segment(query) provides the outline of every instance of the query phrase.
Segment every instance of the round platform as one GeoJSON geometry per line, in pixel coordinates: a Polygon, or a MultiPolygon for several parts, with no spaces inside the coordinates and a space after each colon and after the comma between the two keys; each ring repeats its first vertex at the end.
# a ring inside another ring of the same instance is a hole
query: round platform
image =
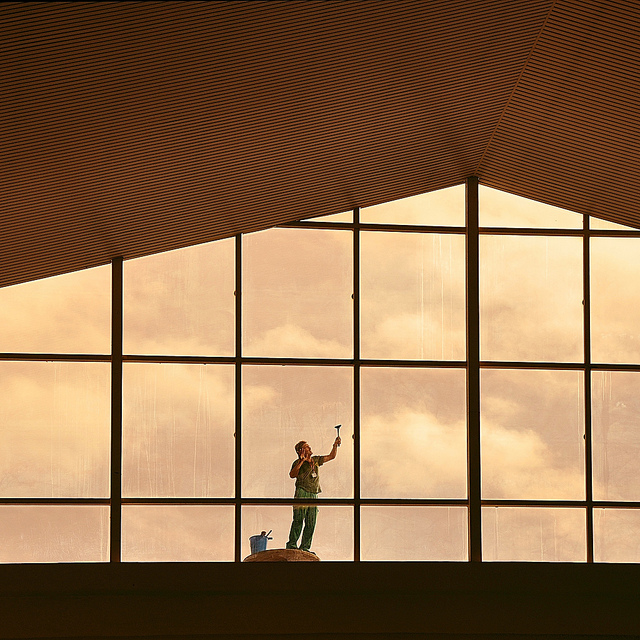
{"type": "Polygon", "coordinates": [[[260,552],[247,556],[242,562],[316,562],[321,560],[313,553],[297,549],[273,549],[260,552]]]}

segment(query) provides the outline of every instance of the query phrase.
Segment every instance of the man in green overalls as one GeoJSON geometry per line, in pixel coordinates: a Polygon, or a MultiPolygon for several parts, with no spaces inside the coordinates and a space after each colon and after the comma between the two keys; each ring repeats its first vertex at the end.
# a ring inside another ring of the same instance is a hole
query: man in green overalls
{"type": "MultiPolygon", "coordinates": [[[[303,498],[309,500],[316,500],[318,495],[321,491],[319,480],[319,466],[334,459],[337,454],[337,449],[342,441],[338,436],[335,440],[330,454],[325,456],[313,456],[311,448],[307,442],[303,441],[298,442],[294,447],[299,458],[293,462],[290,472],[290,477],[296,479],[294,498],[303,498]]],[[[317,506],[295,505],[293,509],[293,520],[290,531],[289,539],[286,545],[286,549],[296,549],[298,540],[302,532],[301,549],[309,552],[316,523],[318,510],[317,506]]]]}

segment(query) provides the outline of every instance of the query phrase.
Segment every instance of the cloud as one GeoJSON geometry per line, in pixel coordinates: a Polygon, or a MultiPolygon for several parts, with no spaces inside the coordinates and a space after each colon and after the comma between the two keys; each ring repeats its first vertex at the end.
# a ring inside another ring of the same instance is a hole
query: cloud
{"type": "Polygon", "coordinates": [[[592,359],[597,362],[636,363],[640,361],[640,281],[640,261],[638,257],[640,245],[636,238],[591,238],[591,317],[592,339],[592,359]]]}
{"type": "Polygon", "coordinates": [[[0,351],[11,352],[67,353],[108,353],[110,349],[110,296],[111,270],[109,265],[40,280],[0,289],[0,351]]]}
{"type": "Polygon", "coordinates": [[[585,490],[584,473],[585,458],[584,439],[583,374],[579,371],[545,370],[483,370],[481,377],[481,458],[483,478],[483,498],[539,499],[584,499],[585,490]]]}
{"type": "Polygon", "coordinates": [[[437,309],[430,313],[405,313],[395,314],[388,312],[378,323],[363,321],[362,354],[364,358],[423,359],[438,360],[442,359],[465,360],[465,343],[466,339],[463,314],[456,318],[446,318],[450,321],[445,323],[437,309]]]}
{"type": "Polygon", "coordinates": [[[466,450],[466,427],[464,419],[454,423],[441,423],[434,414],[400,409],[394,416],[366,414],[363,418],[361,451],[362,463],[362,483],[363,495],[367,497],[412,498],[465,498],[467,489],[466,472],[467,457],[466,450]]]}
{"type": "Polygon", "coordinates": [[[431,234],[390,234],[362,232],[361,305],[362,352],[364,357],[378,358],[451,359],[464,359],[465,347],[465,306],[464,238],[460,236],[431,234]]]}
{"type": "Polygon", "coordinates": [[[530,430],[524,431],[506,428],[485,419],[482,424],[482,493],[484,498],[539,499],[584,499],[585,487],[583,466],[577,467],[572,460],[563,460],[562,466],[556,467],[557,457],[540,435],[530,430]]]}
{"type": "Polygon", "coordinates": [[[124,561],[152,562],[157,561],[233,561],[234,506],[168,505],[131,505],[123,507],[123,527],[122,536],[124,561]]]}
{"type": "Polygon", "coordinates": [[[481,358],[489,360],[524,360],[581,362],[583,358],[582,253],[582,241],[578,238],[546,237],[484,236],[480,240],[480,292],[481,358]]]}
{"type": "Polygon", "coordinates": [[[232,355],[234,348],[235,283],[234,278],[234,239],[215,242],[124,262],[124,348],[126,353],[143,354],[201,355],[232,355]]]}
{"type": "Polygon", "coordinates": [[[586,510],[581,508],[531,507],[483,507],[483,558],[488,561],[520,561],[573,562],[586,560],[586,510]]]}
{"type": "Polygon", "coordinates": [[[132,497],[160,496],[177,497],[227,497],[233,494],[234,464],[234,367],[229,365],[157,364],[127,363],[124,370],[123,437],[123,494],[132,497]]]}
{"type": "Polygon", "coordinates": [[[110,439],[110,367],[104,363],[80,363],[2,362],[0,366],[0,387],[4,399],[0,407],[0,421],[3,425],[4,445],[0,451],[0,493],[8,497],[103,497],[108,495],[110,439]]]}
{"type": "Polygon", "coordinates": [[[334,339],[321,339],[308,330],[299,325],[293,324],[286,324],[263,331],[249,343],[246,348],[247,355],[252,355],[286,357],[316,357],[323,358],[350,357],[352,353],[352,347],[350,343],[342,343],[334,339]]]}

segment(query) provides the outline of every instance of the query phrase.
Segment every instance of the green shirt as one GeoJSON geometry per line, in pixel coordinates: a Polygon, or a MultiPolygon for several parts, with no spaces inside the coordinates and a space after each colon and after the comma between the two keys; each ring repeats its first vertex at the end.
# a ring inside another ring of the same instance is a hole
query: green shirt
{"type": "MultiPolygon", "coordinates": [[[[321,491],[319,480],[319,468],[324,462],[324,456],[311,456],[311,464],[306,461],[301,465],[296,478],[296,488],[300,488],[310,493],[320,493],[321,491]]],[[[297,458],[293,463],[291,469],[300,461],[297,458]]]]}

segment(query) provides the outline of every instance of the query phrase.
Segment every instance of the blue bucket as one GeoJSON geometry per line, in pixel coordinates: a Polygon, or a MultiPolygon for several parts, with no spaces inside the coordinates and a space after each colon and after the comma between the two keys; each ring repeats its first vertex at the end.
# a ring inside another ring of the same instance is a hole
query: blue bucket
{"type": "Polygon", "coordinates": [[[271,532],[270,530],[268,535],[264,530],[260,535],[254,535],[249,538],[251,551],[251,554],[262,552],[267,550],[268,540],[273,539],[268,537],[271,532]]]}

